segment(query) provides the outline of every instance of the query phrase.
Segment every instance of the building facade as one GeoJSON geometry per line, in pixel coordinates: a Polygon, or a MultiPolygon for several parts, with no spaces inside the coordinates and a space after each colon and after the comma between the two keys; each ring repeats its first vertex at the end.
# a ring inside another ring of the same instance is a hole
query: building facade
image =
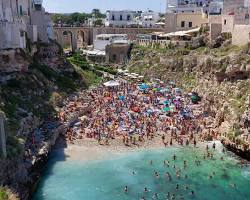
{"type": "Polygon", "coordinates": [[[23,0],[19,1],[13,0],[0,0],[0,49],[21,48],[25,48],[26,46],[25,37],[25,33],[27,30],[25,22],[23,17],[27,14],[23,11],[26,9],[27,5],[23,0]]]}
{"type": "Polygon", "coordinates": [[[166,17],[165,26],[166,32],[172,32],[185,30],[192,29],[198,27],[200,27],[205,24],[208,24],[208,20],[209,6],[211,1],[205,0],[167,0],[166,17]]]}
{"type": "Polygon", "coordinates": [[[9,49],[26,48],[26,39],[29,38],[31,42],[35,42],[39,39],[44,42],[48,42],[49,38],[53,39],[53,33],[52,24],[49,16],[45,12],[44,8],[42,6],[42,0],[0,0],[0,50],[9,49]]]}
{"type": "Polygon", "coordinates": [[[107,11],[106,15],[105,26],[110,27],[129,27],[136,26],[137,24],[135,18],[138,12],[134,11],[122,10],[124,11],[107,11]]]}
{"type": "Polygon", "coordinates": [[[157,22],[161,19],[160,18],[159,13],[155,12],[151,12],[149,11],[147,12],[143,12],[141,15],[141,23],[142,27],[147,28],[156,27],[157,22]]]}

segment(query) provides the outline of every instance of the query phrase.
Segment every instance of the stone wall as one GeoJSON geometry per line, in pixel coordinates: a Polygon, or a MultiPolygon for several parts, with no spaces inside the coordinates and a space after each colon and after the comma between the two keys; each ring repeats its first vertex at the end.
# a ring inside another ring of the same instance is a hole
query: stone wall
{"type": "Polygon", "coordinates": [[[219,36],[221,35],[222,29],[222,24],[220,23],[211,23],[210,26],[210,34],[209,32],[210,36],[210,40],[214,40],[219,36]]]}
{"type": "Polygon", "coordinates": [[[192,29],[197,27],[201,27],[203,25],[208,23],[208,18],[204,15],[201,13],[167,13],[166,16],[166,32],[172,32],[186,30],[192,29]],[[184,21],[184,26],[182,26],[182,24],[184,21]],[[190,23],[192,24],[189,24],[190,23]]]}
{"type": "Polygon", "coordinates": [[[112,63],[123,64],[127,62],[129,57],[129,53],[131,46],[128,44],[111,44],[106,47],[106,62],[108,63],[112,63]]]}
{"type": "Polygon", "coordinates": [[[233,31],[235,22],[234,21],[234,15],[222,15],[222,32],[225,33],[232,33],[233,31]]]}
{"type": "Polygon", "coordinates": [[[232,33],[232,44],[235,45],[240,46],[248,44],[250,41],[250,25],[235,25],[232,33]]]}

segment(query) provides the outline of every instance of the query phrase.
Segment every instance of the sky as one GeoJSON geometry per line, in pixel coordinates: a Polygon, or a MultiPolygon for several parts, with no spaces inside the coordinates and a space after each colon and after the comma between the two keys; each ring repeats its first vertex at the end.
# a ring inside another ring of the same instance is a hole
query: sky
{"type": "Polygon", "coordinates": [[[165,12],[166,4],[166,0],[43,0],[43,4],[46,10],[47,11],[51,13],[62,13],[83,12],[91,12],[92,8],[97,8],[101,10],[102,12],[106,12],[108,10],[138,10],[145,11],[149,9],[158,12],[165,12]]]}

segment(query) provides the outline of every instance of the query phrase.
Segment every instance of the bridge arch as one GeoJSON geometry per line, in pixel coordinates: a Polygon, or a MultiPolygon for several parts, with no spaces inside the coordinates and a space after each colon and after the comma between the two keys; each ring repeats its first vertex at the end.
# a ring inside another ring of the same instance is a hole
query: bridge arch
{"type": "Polygon", "coordinates": [[[78,30],[77,33],[77,47],[78,49],[84,47],[86,47],[88,45],[88,41],[87,43],[86,39],[87,41],[86,34],[84,31],[80,30],[78,30]]]}
{"type": "Polygon", "coordinates": [[[62,39],[61,43],[62,42],[61,44],[63,49],[66,50],[74,51],[73,42],[73,32],[68,30],[66,30],[62,32],[62,39]]]}

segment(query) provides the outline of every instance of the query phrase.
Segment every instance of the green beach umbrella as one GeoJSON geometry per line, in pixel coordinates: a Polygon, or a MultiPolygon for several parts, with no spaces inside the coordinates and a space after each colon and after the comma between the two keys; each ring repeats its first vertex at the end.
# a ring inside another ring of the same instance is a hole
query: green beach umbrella
{"type": "Polygon", "coordinates": [[[165,107],[163,110],[166,112],[170,112],[170,108],[169,107],[165,107]]]}

